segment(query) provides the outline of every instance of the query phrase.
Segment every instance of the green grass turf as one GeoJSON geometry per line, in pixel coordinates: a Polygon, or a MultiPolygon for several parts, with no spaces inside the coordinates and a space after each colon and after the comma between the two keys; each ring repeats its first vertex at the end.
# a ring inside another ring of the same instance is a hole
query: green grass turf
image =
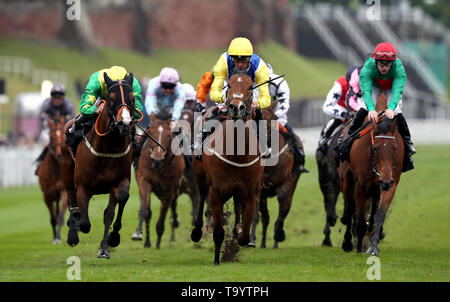
{"type": "MultiPolygon", "coordinates": [[[[145,249],[142,242],[131,241],[130,237],[137,225],[139,203],[136,184],[133,178],[130,198],[124,212],[120,246],[111,250],[111,260],[96,258],[103,230],[102,215],[107,203],[106,195],[95,196],[91,201],[89,210],[92,227],[90,234],[80,234],[80,244],[72,248],[66,244],[67,226],[62,227],[63,244],[53,246],[48,212],[38,187],[17,188],[0,191],[0,281],[67,281],[66,272],[69,267],[66,263],[68,256],[78,256],[81,261],[81,281],[204,281],[288,281],[367,281],[368,256],[354,252],[346,253],[340,248],[345,228],[339,221],[332,230],[333,248],[320,246],[323,236],[322,232],[325,220],[322,197],[318,184],[316,163],[314,157],[307,157],[307,167],[312,173],[302,175],[298,184],[291,210],[285,222],[286,241],[279,244],[279,249],[273,249],[273,227],[278,211],[276,199],[268,200],[271,218],[266,249],[260,249],[261,225],[257,229],[257,248],[240,248],[237,262],[213,266],[213,243],[211,234],[205,235],[198,245],[190,240],[190,203],[186,195],[179,197],[178,210],[182,224],[176,231],[176,242],[170,243],[170,220],[166,218],[166,230],[159,250],[155,249],[156,238],[155,225],[159,215],[159,202],[156,197],[152,196],[151,248],[145,249]]],[[[450,171],[450,146],[418,146],[415,161],[416,169],[402,175],[397,192],[385,223],[386,238],[380,243],[381,281],[450,281],[450,219],[450,189],[448,182],[450,171]]],[[[342,196],[337,207],[338,214],[342,215],[342,196]]],[[[233,206],[229,201],[226,205],[231,212],[233,206]]]]}

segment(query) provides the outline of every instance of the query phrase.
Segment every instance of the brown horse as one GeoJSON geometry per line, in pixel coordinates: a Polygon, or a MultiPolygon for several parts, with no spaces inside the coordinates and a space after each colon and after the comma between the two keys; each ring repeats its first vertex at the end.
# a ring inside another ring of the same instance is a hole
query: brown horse
{"type": "Polygon", "coordinates": [[[69,229],[67,242],[71,247],[79,243],[78,229],[84,233],[89,233],[91,226],[88,214],[89,201],[94,194],[109,194],[109,203],[104,212],[104,234],[97,257],[110,259],[108,246],[115,247],[120,244],[120,234],[122,214],[129,196],[132,156],[130,131],[134,124],[133,118],[135,113],[134,98],[132,91],[133,76],[131,72],[124,80],[112,81],[105,72],[104,77],[107,88],[107,97],[104,108],[97,118],[95,126],[84,136],[84,140],[77,147],[75,159],[69,147],[63,148],[63,156],[62,167],[64,183],[69,195],[70,214],[68,222],[69,229]],[[117,203],[119,207],[118,214],[111,233],[110,228],[114,218],[115,210],[117,203]]]}
{"type": "Polygon", "coordinates": [[[164,229],[165,219],[170,206],[173,215],[171,219],[172,231],[171,241],[175,241],[174,232],[174,228],[178,227],[179,222],[176,210],[177,199],[179,194],[179,189],[184,171],[185,167],[185,163],[182,155],[178,154],[181,150],[172,150],[173,135],[170,126],[171,119],[159,119],[154,115],[151,116],[151,125],[147,132],[156,138],[159,142],[167,151],[163,149],[151,140],[146,140],[143,146],[142,153],[139,159],[139,169],[136,170],[136,179],[138,183],[140,200],[139,223],[135,233],[131,236],[133,240],[142,240],[142,224],[145,219],[146,229],[144,247],[150,247],[149,225],[152,213],[150,205],[151,193],[154,192],[161,201],[160,214],[156,227],[158,237],[156,246],[159,250],[164,229]]]}
{"type": "Polygon", "coordinates": [[[64,217],[67,207],[67,192],[61,177],[61,149],[65,144],[64,128],[65,120],[63,116],[58,120],[54,121],[49,116],[48,120],[50,141],[47,147],[49,150],[45,156],[38,171],[39,183],[44,196],[44,200],[50,212],[53,235],[53,244],[61,244],[61,229],[64,222],[64,217]],[[56,224],[58,227],[56,230],[56,224]]]}
{"type": "MultiPolygon", "coordinates": [[[[346,251],[351,251],[353,247],[352,238],[352,227],[357,236],[357,251],[361,253],[363,238],[368,230],[370,237],[371,244],[366,253],[378,256],[379,252],[378,245],[379,241],[384,236],[382,230],[387,211],[393,199],[402,172],[404,155],[404,144],[401,136],[398,132],[396,122],[380,115],[379,121],[370,123],[366,128],[359,133],[359,138],[354,141],[350,153],[350,163],[346,162],[340,165],[338,169],[345,205],[342,221],[347,227],[342,248],[346,251]],[[371,207],[369,222],[367,227],[366,216],[371,207]]],[[[384,93],[378,97],[376,111],[386,110],[386,97],[384,93]]]]}
{"type": "Polygon", "coordinates": [[[238,237],[238,244],[245,247],[250,241],[250,229],[260,191],[263,167],[261,165],[260,153],[257,147],[257,140],[254,130],[255,125],[251,119],[253,112],[250,108],[252,92],[251,88],[253,83],[250,77],[246,75],[237,74],[232,76],[229,82],[228,98],[226,102],[228,110],[227,119],[221,122],[205,143],[202,162],[194,160],[194,168],[200,191],[201,199],[198,213],[191,236],[193,242],[198,242],[202,237],[203,215],[204,203],[207,195],[212,212],[214,228],[213,233],[213,238],[215,245],[214,265],[219,265],[220,250],[225,237],[223,205],[233,196],[236,219],[235,219],[234,237],[238,237]],[[242,136],[239,145],[236,132],[241,132],[242,136]],[[249,121],[250,127],[244,126],[245,121],[249,121]],[[242,213],[242,228],[237,227],[240,223],[242,213]],[[244,131],[238,131],[240,127],[244,131]]]}
{"type": "MultiPolygon", "coordinates": [[[[266,239],[267,229],[270,218],[267,205],[267,199],[276,196],[278,200],[279,206],[278,216],[274,228],[274,248],[278,248],[278,243],[284,241],[286,236],[283,228],[285,220],[290,210],[294,193],[301,174],[293,174],[294,160],[294,155],[289,147],[286,140],[283,135],[279,135],[278,144],[278,153],[271,156],[272,159],[278,157],[278,162],[274,165],[268,165],[264,166],[261,192],[259,198],[259,212],[261,213],[262,227],[262,233],[261,248],[266,248],[266,239]]],[[[276,106],[277,102],[273,102],[269,108],[263,110],[264,119],[269,121],[278,119],[272,110],[276,106]]],[[[250,246],[255,246],[256,234],[255,236],[256,226],[259,221],[258,211],[256,211],[252,226],[250,246]]],[[[268,136],[272,137],[271,132],[276,131],[280,133],[282,130],[277,127],[272,130],[271,123],[268,123],[268,136]]],[[[302,145],[299,139],[298,140],[301,147],[302,145]]]]}

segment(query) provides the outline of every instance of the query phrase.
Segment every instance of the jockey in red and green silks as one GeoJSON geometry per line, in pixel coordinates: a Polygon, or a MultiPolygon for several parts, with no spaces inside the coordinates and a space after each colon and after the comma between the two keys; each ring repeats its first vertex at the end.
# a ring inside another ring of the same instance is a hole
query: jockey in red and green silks
{"type": "MultiPolygon", "coordinates": [[[[96,113],[97,107],[95,103],[98,98],[106,99],[107,95],[107,87],[104,78],[103,74],[106,73],[111,80],[115,81],[124,79],[128,74],[125,68],[118,66],[112,66],[111,68],[98,71],[92,74],[86,87],[84,92],[81,97],[80,112],[84,115],[92,116],[96,113]]],[[[141,113],[143,109],[142,100],[142,94],[141,87],[135,76],[133,79],[132,91],[135,98],[135,108],[141,113]]],[[[136,112],[135,114],[137,118],[142,117],[136,112]]]]}
{"type": "MultiPolygon", "coordinates": [[[[371,56],[365,63],[359,74],[359,84],[362,94],[362,101],[360,101],[360,108],[355,117],[348,133],[349,136],[355,132],[362,124],[367,115],[370,121],[375,121],[378,117],[375,107],[377,99],[381,92],[385,92],[387,99],[387,108],[384,114],[389,119],[397,118],[398,130],[402,137],[407,148],[406,152],[410,160],[409,165],[404,172],[413,168],[411,156],[416,153],[411,140],[411,136],[405,119],[402,113],[402,95],[407,78],[404,66],[398,57],[395,48],[391,43],[384,42],[377,45],[371,56]]],[[[343,148],[345,152],[341,152],[341,159],[348,160],[351,144],[343,148]]]]}

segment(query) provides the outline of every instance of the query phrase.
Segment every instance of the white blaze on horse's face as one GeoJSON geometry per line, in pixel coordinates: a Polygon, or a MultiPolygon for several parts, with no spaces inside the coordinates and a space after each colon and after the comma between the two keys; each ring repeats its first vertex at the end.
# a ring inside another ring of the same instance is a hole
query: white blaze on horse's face
{"type": "Polygon", "coordinates": [[[131,118],[130,111],[126,108],[125,107],[122,111],[121,115],[123,124],[127,126],[130,124],[132,119],[131,118]]]}

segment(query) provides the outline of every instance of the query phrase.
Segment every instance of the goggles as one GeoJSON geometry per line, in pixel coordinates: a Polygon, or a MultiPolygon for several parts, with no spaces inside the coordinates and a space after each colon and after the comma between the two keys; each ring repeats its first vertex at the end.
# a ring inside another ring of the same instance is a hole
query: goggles
{"type": "Polygon", "coordinates": [[[382,59],[389,60],[394,60],[396,58],[396,54],[391,51],[379,51],[375,53],[374,54],[374,58],[377,59],[384,60],[382,59]]]}
{"type": "Polygon", "coordinates": [[[161,82],[161,84],[160,82],[161,88],[165,89],[169,89],[171,90],[175,88],[176,84],[174,83],[165,82],[161,82]]]}
{"type": "Polygon", "coordinates": [[[65,96],[65,94],[60,92],[55,92],[50,94],[52,95],[50,96],[57,98],[61,98],[65,96]]]}
{"type": "Polygon", "coordinates": [[[244,63],[248,63],[250,61],[250,57],[248,56],[240,56],[242,57],[235,56],[231,56],[232,60],[235,64],[240,62],[244,63]]]}

